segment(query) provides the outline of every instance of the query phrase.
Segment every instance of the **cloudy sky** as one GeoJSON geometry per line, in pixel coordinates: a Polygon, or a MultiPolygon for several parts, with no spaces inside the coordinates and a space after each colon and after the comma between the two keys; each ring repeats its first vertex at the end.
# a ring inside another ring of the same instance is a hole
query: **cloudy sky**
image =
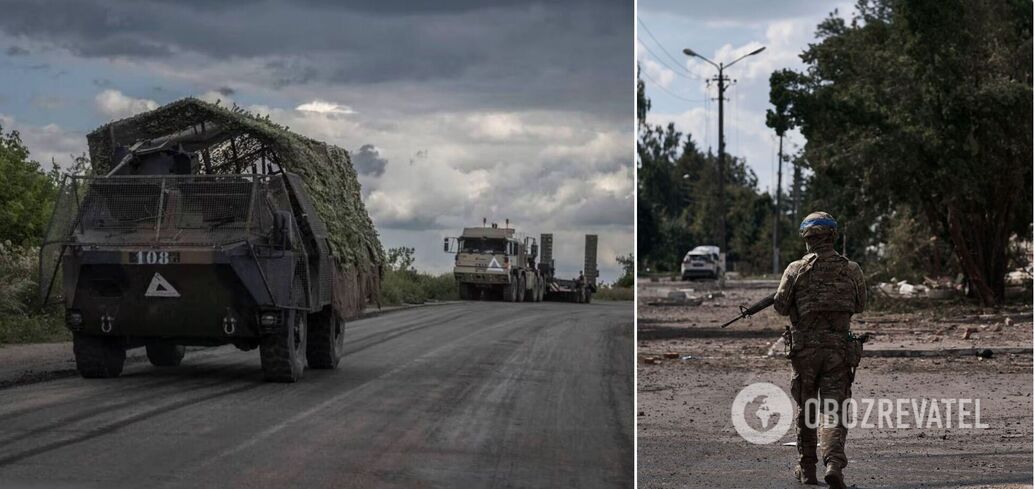
{"type": "Polygon", "coordinates": [[[307,136],[337,144],[351,151],[364,188],[364,199],[386,246],[416,246],[420,269],[448,272],[452,258],[441,251],[441,239],[485,218],[502,222],[506,218],[527,233],[554,232],[559,271],[573,275],[581,266],[583,233],[599,233],[601,278],[611,282],[621,273],[614,257],[633,252],[633,8],[631,0],[548,2],[459,0],[421,3],[396,0],[358,1],[345,8],[330,0],[141,1],[129,2],[94,0],[71,2],[5,0],[0,29],[0,126],[19,130],[38,161],[68,163],[70,154],[85,152],[85,133],[100,125],[189,95],[231,103],[265,114],[307,136]]]}
{"type": "MultiPolygon", "coordinates": [[[[799,55],[814,38],[815,26],[836,8],[842,17],[853,12],[854,1],[840,2],[825,0],[795,0],[776,2],[755,0],[693,1],[677,0],[640,0],[638,6],[637,59],[642,67],[647,96],[653,101],[649,121],[654,124],[674,122],[680,131],[691,134],[698,144],[718,151],[716,84],[706,85],[705,80],[716,76],[716,69],[702,60],[685,56],[681,50],[689,48],[716,62],[728,63],[762,46],[767,48],[762,53],[741,60],[725,73],[737,81],[727,92],[725,123],[727,153],[745,158],[758,176],[760,191],[773,191],[776,180],[776,157],[778,142],[772,130],[765,126],[765,111],[769,106],[769,76],[773,71],[784,68],[803,69],[799,55]]],[[[804,141],[795,130],[785,138],[785,152],[794,152],[804,141]]],[[[789,182],[789,173],[786,167],[782,183],[786,192],[789,182]]]]}

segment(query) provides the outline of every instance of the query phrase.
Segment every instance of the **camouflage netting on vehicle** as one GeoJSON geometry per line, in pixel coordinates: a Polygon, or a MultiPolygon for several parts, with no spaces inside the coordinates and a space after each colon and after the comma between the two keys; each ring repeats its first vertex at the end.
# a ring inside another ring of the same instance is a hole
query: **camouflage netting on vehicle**
{"type": "Polygon", "coordinates": [[[224,174],[243,173],[249,166],[252,173],[259,172],[259,164],[265,170],[267,163],[300,176],[319,215],[327,227],[330,245],[342,269],[336,283],[336,303],[353,312],[367,299],[377,299],[384,256],[378,235],[362,201],[360,185],[348,152],[344,149],[302,136],[274,123],[268,117],[259,117],[237,107],[227,108],[193,98],[186,98],[129,118],[106,124],[87,135],[92,166],[98,175],[106,174],[114,166],[113,153],[119,147],[192,131],[218,132],[211,145],[198,152],[205,165],[197,171],[204,174],[224,174]],[[339,293],[341,286],[360,289],[344,295],[339,293]]]}

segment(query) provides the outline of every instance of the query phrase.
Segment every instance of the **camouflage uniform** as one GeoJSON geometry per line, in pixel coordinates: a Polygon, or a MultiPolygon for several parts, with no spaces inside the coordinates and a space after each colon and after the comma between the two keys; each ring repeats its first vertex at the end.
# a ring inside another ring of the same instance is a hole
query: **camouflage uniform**
{"type": "MultiPolygon", "coordinates": [[[[806,399],[817,398],[836,400],[839,405],[851,396],[850,387],[860,353],[851,356],[849,335],[850,315],[861,312],[866,302],[864,279],[860,266],[835,252],[836,222],[826,213],[812,213],[803,222],[801,228],[809,253],[787,266],[775,297],[774,307],[778,313],[790,316],[792,325],[790,331],[791,347],[790,356],[794,373],[791,390],[797,404],[796,423],[800,471],[811,470],[811,480],[815,480],[817,430],[806,426],[806,420],[815,420],[819,414],[814,403],[806,407],[806,399]]],[[[826,412],[818,434],[823,463],[828,466],[834,464],[837,471],[847,465],[844,447],[847,430],[842,419],[835,426],[826,412]]]]}

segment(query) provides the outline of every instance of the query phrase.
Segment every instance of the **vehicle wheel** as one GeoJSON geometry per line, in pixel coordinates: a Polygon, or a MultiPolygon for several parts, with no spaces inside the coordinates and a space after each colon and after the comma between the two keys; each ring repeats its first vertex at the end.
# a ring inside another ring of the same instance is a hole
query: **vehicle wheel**
{"type": "Polygon", "coordinates": [[[77,369],[83,378],[109,378],[118,377],[122,372],[125,359],[125,348],[120,338],[92,336],[79,333],[75,333],[73,337],[73,348],[77,369]]]}
{"type": "Polygon", "coordinates": [[[518,280],[517,284],[516,297],[515,302],[524,302],[526,294],[526,283],[523,274],[518,280]]]}
{"type": "Polygon", "coordinates": [[[145,345],[147,357],[153,366],[162,367],[174,367],[180,365],[185,354],[185,346],[167,342],[159,341],[150,342],[145,345]]]}
{"type": "Polygon", "coordinates": [[[306,344],[306,357],[309,367],[317,369],[335,369],[344,353],[344,322],[334,313],[332,308],[329,306],[319,313],[310,315],[308,319],[308,334],[306,344]]]}
{"type": "Polygon", "coordinates": [[[506,302],[513,302],[516,294],[515,284],[507,284],[502,289],[502,300],[506,302]]]}
{"type": "Polygon", "coordinates": [[[468,292],[467,284],[459,283],[457,286],[458,296],[460,300],[470,300],[470,295],[468,292]]]}
{"type": "Polygon", "coordinates": [[[260,358],[265,380],[275,382],[295,382],[301,378],[304,370],[306,347],[306,314],[293,310],[289,310],[286,315],[286,325],[280,331],[266,335],[261,339],[260,348],[260,358]]]}

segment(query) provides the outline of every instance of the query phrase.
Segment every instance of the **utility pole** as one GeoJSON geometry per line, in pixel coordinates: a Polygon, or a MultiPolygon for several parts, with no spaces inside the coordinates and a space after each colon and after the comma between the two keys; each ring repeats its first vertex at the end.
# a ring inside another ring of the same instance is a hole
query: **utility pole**
{"type": "Polygon", "coordinates": [[[772,258],[773,266],[773,274],[776,275],[780,273],[779,225],[781,210],[782,172],[783,152],[782,153],[783,141],[783,135],[779,135],[778,163],[778,173],[776,185],[776,202],[773,220],[773,254],[772,258]]]}
{"type": "Polygon", "coordinates": [[[719,243],[722,251],[728,253],[726,238],[726,228],[725,181],[725,167],[726,155],[724,133],[724,94],[730,80],[724,74],[725,69],[745,58],[765,51],[765,47],[761,47],[726,64],[720,63],[718,64],[688,48],[682,49],[685,55],[699,58],[709,63],[718,70],[718,76],[712,79],[717,82],[718,90],[718,126],[719,147],[718,170],[717,174],[718,178],[717,193],[720,219],[719,226],[719,243]]]}
{"type": "Polygon", "coordinates": [[[793,168],[792,185],[792,196],[793,205],[792,209],[793,221],[791,222],[798,223],[799,221],[799,216],[801,196],[801,171],[799,157],[792,161],[793,168]]]}
{"type": "Polygon", "coordinates": [[[728,252],[726,240],[727,233],[726,228],[725,183],[725,158],[726,152],[725,148],[724,127],[724,102],[725,98],[724,94],[727,87],[726,82],[728,81],[723,72],[725,67],[721,62],[718,66],[718,76],[712,80],[717,81],[718,91],[718,154],[719,152],[717,175],[718,179],[717,192],[717,196],[720,220],[719,225],[719,244],[723,252],[728,252]]]}

